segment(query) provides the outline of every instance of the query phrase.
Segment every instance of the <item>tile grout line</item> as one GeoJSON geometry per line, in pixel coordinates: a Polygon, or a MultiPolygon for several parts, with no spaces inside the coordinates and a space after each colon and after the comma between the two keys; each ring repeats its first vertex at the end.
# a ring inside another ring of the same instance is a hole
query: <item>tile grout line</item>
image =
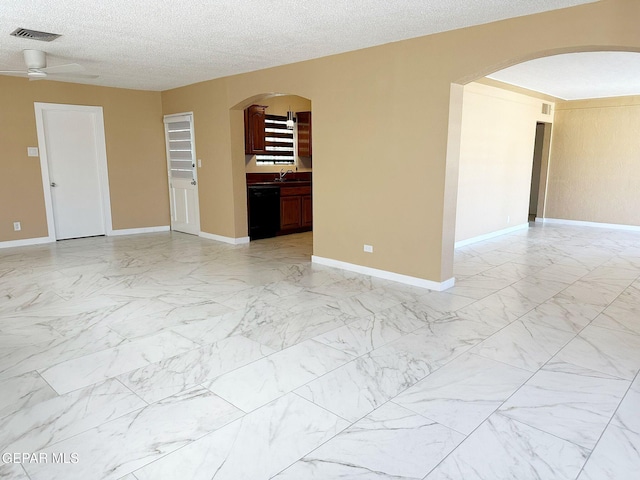
{"type": "Polygon", "coordinates": [[[621,406],[632,387],[636,379],[640,378],[640,373],[636,373],[636,374],[632,380],[613,413],[609,419],[606,425],[603,429],[593,447],[590,451],[576,478],[577,479],[581,475],[594,452],[600,443],[605,433],[611,424],[621,406]]]}
{"type": "MultiPolygon", "coordinates": [[[[590,322],[585,325],[582,329],[575,333],[574,337],[568,342],[559,350],[546,361],[538,370],[531,375],[527,381],[526,381],[495,410],[494,413],[501,415],[499,412],[500,407],[501,407],[523,387],[528,382],[547,365],[572,341],[579,336],[581,332],[591,325],[594,320],[593,318],[590,322]]],[[[588,448],[582,446],[577,444],[572,441],[565,439],[554,434],[541,429],[538,427],[530,425],[527,423],[520,420],[513,419],[504,415],[501,416],[508,418],[513,421],[523,424],[542,432],[555,437],[584,449],[589,450],[588,448]]],[[[580,473],[586,464],[597,443],[590,451],[589,455],[583,464],[579,473],[580,473]]],[[[625,380],[614,376],[607,374],[603,372],[596,371],[596,372],[616,378],[620,380],[625,380]]],[[[614,415],[609,419],[609,423],[610,422],[614,415]]],[[[604,433],[604,428],[601,434],[604,433]]],[[[619,406],[617,406],[616,411],[619,406]]],[[[621,404],[622,398],[620,402],[621,404]]]]}
{"type": "Polygon", "coordinates": [[[122,382],[118,377],[113,377],[107,380],[107,381],[112,379],[117,382],[130,392],[136,397],[146,404],[145,408],[150,405],[152,404],[148,402],[127,385],[122,382]]]}
{"type": "Polygon", "coordinates": [[[528,379],[523,382],[510,396],[502,402],[481,422],[467,435],[465,437],[462,442],[461,442],[423,477],[424,479],[449,457],[452,454],[469,438],[483,425],[487,422],[492,415],[497,414],[499,408],[503,405],[525,385],[537,372],[537,371],[530,375],[528,379]]]}
{"type": "MultiPolygon", "coordinates": [[[[590,325],[593,320],[591,320],[588,324],[583,327],[580,331],[575,333],[572,339],[570,340],[560,349],[553,355],[541,366],[537,370],[531,374],[527,380],[526,380],[508,397],[484,420],[471,432],[465,438],[460,444],[445,457],[429,472],[425,475],[424,479],[432,472],[442,463],[454,452],[481,426],[494,414],[504,416],[499,413],[499,409],[511,398],[537,374],[546,365],[569,343],[578,336],[580,332],[590,325]]],[[[520,421],[513,419],[509,417],[505,417],[511,421],[515,421],[522,424],[535,429],[544,433],[555,437],[573,444],[573,442],[560,438],[553,434],[544,431],[520,421]]],[[[538,306],[543,303],[544,303],[549,300],[547,300],[544,302],[538,302],[538,306]]],[[[529,311],[531,311],[538,307],[535,307],[529,311]]],[[[577,446],[581,448],[585,448],[578,445],[577,446]]],[[[514,320],[515,323],[520,317],[518,319],[514,320]]]]}
{"type": "MultiPolygon", "coordinates": [[[[500,407],[501,407],[523,387],[526,383],[530,381],[530,379],[540,371],[541,371],[543,367],[549,363],[556,355],[572,341],[588,326],[593,322],[593,318],[589,323],[584,326],[581,330],[575,333],[573,338],[570,340],[550,358],[540,367],[534,372],[530,375],[529,379],[528,379],[517,389],[506,399],[502,402],[500,406],[499,406],[482,422],[467,436],[465,438],[462,442],[447,455],[431,470],[423,477],[423,480],[427,478],[431,472],[432,472],[441,464],[454,452],[481,426],[494,414],[501,415],[499,412],[500,407]]],[[[515,421],[524,425],[526,425],[531,428],[535,428],[537,430],[549,435],[555,436],[555,437],[573,444],[574,443],[567,440],[566,440],[549,433],[527,424],[508,417],[505,417],[512,421],[515,421]]],[[[538,307],[540,305],[544,303],[550,299],[548,299],[543,302],[535,302],[539,304],[538,305],[530,310],[531,311],[538,307]]],[[[582,471],[588,460],[588,457],[587,459],[582,466],[580,471],[578,473],[578,477],[582,471]]],[[[575,281],[567,286],[567,288],[575,283],[575,281]]],[[[527,314],[525,312],[525,314],[517,319],[513,321],[517,320],[523,316],[527,314]]],[[[578,447],[583,448],[585,448],[578,445],[577,444],[578,447]]],[[[591,451],[595,450],[595,445],[594,447],[591,451]]],[[[553,297],[549,297],[551,298],[555,297],[555,294],[553,297]]],[[[614,416],[612,416],[609,421],[610,422],[612,417],[614,416]]],[[[623,401],[621,400],[620,404],[623,401]]],[[[514,322],[510,322],[510,324],[514,322]]],[[[505,327],[502,328],[506,328],[506,325],[505,327]]],[[[604,433],[604,429],[603,432],[601,433],[604,433]]],[[[557,292],[560,293],[562,292],[557,292]]],[[[629,387],[630,388],[631,384],[629,387]]],[[[619,404],[618,407],[619,409],[619,404]]],[[[590,456],[591,452],[589,455],[590,456]]]]}
{"type": "Polygon", "coordinates": [[[297,396],[301,399],[310,403],[317,407],[322,409],[334,416],[347,422],[348,424],[346,427],[311,450],[305,453],[301,456],[274,474],[269,478],[274,478],[276,477],[292,466],[317,450],[329,442],[333,440],[346,431],[363,418],[359,419],[355,422],[352,422],[330,411],[324,407],[317,404],[301,396],[295,392],[290,392],[297,396]]]}
{"type": "MultiPolygon", "coordinates": [[[[429,376],[432,373],[436,372],[436,371],[452,362],[459,357],[468,353],[471,355],[479,355],[476,353],[469,353],[472,349],[476,347],[480,342],[478,342],[470,347],[470,348],[460,353],[460,354],[439,366],[433,370],[429,372],[426,376],[419,379],[407,388],[411,388],[411,386],[418,382],[423,380],[429,376]]],[[[589,326],[591,326],[594,320],[595,319],[591,319],[588,323],[577,332],[569,332],[573,334],[573,335],[572,339],[567,342],[567,344],[577,337],[583,330],[589,326]]],[[[509,325],[521,318],[529,312],[526,312],[526,313],[515,319],[511,321],[506,325],[500,329],[496,332],[493,333],[489,336],[487,338],[491,338],[491,336],[496,334],[498,332],[505,328],[509,325]]],[[[393,401],[395,397],[390,398],[392,399],[387,400],[376,407],[373,411],[375,411],[385,405],[389,403],[394,403],[393,401]]],[[[356,422],[355,422],[349,424],[352,425],[366,417],[372,413],[370,412],[357,419],[356,422]]],[[[553,434],[549,434],[549,433],[531,426],[527,425],[528,426],[533,429],[543,432],[546,434],[554,436],[553,434]]],[[[498,361],[498,360],[491,359],[491,360],[508,365],[514,368],[519,368],[521,367],[516,367],[507,363],[498,361]]],[[[350,361],[354,361],[358,358],[363,357],[370,354],[372,352],[370,351],[365,353],[359,357],[355,357],[357,358],[350,361]]],[[[555,353],[543,366],[543,367],[548,364],[551,359],[556,357],[558,352],[555,353]]],[[[320,405],[313,403],[315,402],[309,402],[312,403],[318,407],[325,410],[328,412],[330,411],[320,405]]],[[[292,392],[287,392],[293,394],[300,398],[304,398],[299,395],[296,391],[290,391],[292,392]]],[[[483,299],[473,299],[473,300],[470,305],[474,304],[482,300],[483,299]]],[[[598,267],[587,267],[590,272],[595,270],[595,268],[600,268],[598,267]]],[[[402,338],[413,333],[413,332],[414,331],[403,334],[402,338]]],[[[511,421],[512,421],[526,425],[526,424],[517,420],[511,419],[511,421]]],[[[325,345],[335,349],[335,350],[340,351],[339,349],[331,345],[326,345],[325,343],[325,345]]],[[[533,372],[532,376],[533,375],[534,375],[542,369],[542,367],[540,367],[537,371],[533,372]]],[[[606,260],[601,263],[600,266],[604,265],[604,263],[605,263],[612,260],[606,260]]],[[[417,415],[421,415],[422,417],[426,418],[431,421],[433,421],[432,420],[425,416],[418,413],[417,415]]],[[[569,286],[574,284],[581,279],[577,279],[571,284],[569,284],[569,286]]],[[[566,343],[565,345],[561,347],[558,351],[560,351],[566,347],[566,343]]],[[[336,413],[331,412],[332,415],[336,415],[339,419],[341,417],[335,414],[336,413]]],[[[332,369],[331,371],[327,372],[321,376],[321,377],[333,371],[332,369]]],[[[234,262],[240,265],[244,263],[245,262],[234,262]]],[[[535,303],[539,306],[541,303],[545,303],[543,302],[537,302],[535,303]]],[[[121,379],[116,378],[116,380],[122,383],[121,379]]],[[[541,242],[540,243],[540,244],[543,248],[544,244],[545,243],[541,242]]],[[[492,415],[497,412],[497,410],[493,410],[495,411],[490,415],[492,415]]],[[[331,440],[332,439],[328,439],[327,441],[323,443],[323,445],[327,442],[331,440]]],[[[455,447],[452,451],[453,452],[459,447],[455,447]]],[[[283,261],[282,264],[286,266],[286,262],[283,261]]],[[[611,422],[613,417],[609,418],[609,422],[611,422]]],[[[389,345],[387,344],[392,343],[394,342],[387,342],[385,345],[389,345]]],[[[509,264],[509,262],[506,262],[502,265],[509,264]]],[[[538,307],[533,307],[533,308],[528,311],[530,311],[538,307]]],[[[492,268],[499,268],[499,266],[495,266],[492,268]]],[[[159,363],[163,361],[164,359],[162,360],[155,363],[159,363]]],[[[552,242],[546,242],[546,244],[550,244],[552,242]]],[[[206,389],[201,383],[200,387],[201,386],[206,389]]],[[[485,422],[484,421],[479,424],[481,425],[485,422]]],[[[494,252],[499,255],[500,253],[498,252],[494,252]]],[[[497,246],[494,250],[498,250],[497,246]]],[[[522,257],[518,254],[518,258],[522,257]]],[[[339,326],[335,328],[341,328],[341,326],[339,326]]],[[[486,341],[485,337],[482,341],[486,341]]],[[[277,398],[281,398],[282,396],[281,394],[281,396],[277,397],[277,398]]],[[[380,348],[384,346],[384,345],[379,347],[377,348],[380,348]]],[[[296,345],[291,345],[291,347],[295,346],[296,345]]],[[[627,288],[631,285],[629,285],[625,288],[627,288]]],[[[40,375],[39,371],[38,373],[37,371],[38,375],[40,375]]],[[[627,388],[627,394],[629,390],[627,388]]],[[[349,423],[348,419],[346,423],[349,423]]],[[[330,438],[335,438],[335,436],[334,436],[330,438]]],[[[300,342],[299,342],[295,344],[302,343],[300,342]]],[[[286,349],[282,349],[281,351],[285,350],[286,349]]],[[[260,360],[261,359],[257,359],[256,361],[260,360]]],[[[317,378],[315,379],[320,378],[320,377],[315,377],[317,378]]],[[[624,395],[622,398],[625,399],[624,395]]],[[[310,340],[313,338],[311,336],[310,340]]],[[[229,403],[233,405],[230,401],[229,403]]],[[[284,469],[288,468],[290,467],[284,467],[286,468],[284,469]]],[[[285,395],[288,393],[284,393],[286,394],[282,394],[285,395]]],[[[620,404],[623,401],[621,400],[620,404]]],[[[301,267],[299,268],[303,268],[305,267],[301,267]]],[[[400,304],[402,303],[404,302],[400,302],[400,304]]],[[[341,367],[337,367],[335,368],[339,368],[341,367]]],[[[304,399],[308,401],[310,400],[304,399]]],[[[618,405],[619,409],[620,405],[618,405]]],[[[310,382],[313,381],[312,379],[310,382]]],[[[210,391],[209,389],[206,390],[210,391]]],[[[410,409],[407,410],[411,411],[410,409]]],[[[499,413],[496,414],[500,415],[499,413]]],[[[562,439],[565,441],[567,440],[562,439]]],[[[129,390],[131,390],[130,387],[129,390]]],[[[584,274],[587,275],[589,274],[584,274]]],[[[526,278],[528,277],[523,277],[526,278]]],[[[520,280],[515,280],[518,281],[520,280]]],[[[393,307],[388,307],[391,308],[393,307]]],[[[606,306],[605,309],[607,308],[606,306]]],[[[418,327],[421,328],[423,327],[418,327]]],[[[602,327],[605,328],[607,327],[602,327]]],[[[176,333],[178,332],[173,332],[176,333]]],[[[273,352],[276,353],[278,352],[273,352]]],[[[263,358],[265,357],[260,357],[263,358]]],[[[487,357],[482,357],[485,358],[487,357]]],[[[237,367],[240,368],[242,367],[237,367]]],[[[55,388],[54,391],[55,393],[55,388]]],[[[407,407],[402,407],[405,408],[407,407]]],[[[439,422],[434,422],[437,423],[439,422]]],[[[350,427],[345,427],[348,428],[350,427]]],[[[315,447],[318,448],[320,447],[315,447]]],[[[160,457],[163,458],[165,457],[160,457]]],[[[584,469],[584,464],[583,467],[584,469]]]]}

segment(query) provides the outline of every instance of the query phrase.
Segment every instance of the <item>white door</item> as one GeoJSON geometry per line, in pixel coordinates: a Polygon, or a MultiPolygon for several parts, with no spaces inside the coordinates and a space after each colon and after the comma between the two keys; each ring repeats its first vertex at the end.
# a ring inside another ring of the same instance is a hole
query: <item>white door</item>
{"type": "Polygon", "coordinates": [[[199,205],[193,122],[192,114],[181,114],[164,116],[171,210],[171,226],[172,230],[198,235],[200,230],[199,205]]]}
{"type": "Polygon", "coordinates": [[[106,175],[106,165],[102,165],[105,172],[101,172],[101,159],[106,163],[106,154],[104,150],[104,134],[101,108],[63,105],[36,104],[36,112],[39,123],[39,140],[41,151],[41,160],[46,160],[46,169],[43,169],[43,179],[48,175],[48,184],[44,187],[49,189],[55,236],[58,240],[63,239],[103,235],[107,233],[107,225],[110,224],[110,209],[105,208],[105,198],[108,203],[108,182],[101,174],[106,175]],[[108,213],[109,222],[105,221],[108,213]]]}

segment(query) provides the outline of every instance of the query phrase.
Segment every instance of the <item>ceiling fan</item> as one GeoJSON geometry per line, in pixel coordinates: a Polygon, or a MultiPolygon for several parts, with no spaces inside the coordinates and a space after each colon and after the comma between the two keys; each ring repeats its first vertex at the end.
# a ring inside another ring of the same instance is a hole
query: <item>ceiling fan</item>
{"type": "Polygon", "coordinates": [[[31,80],[39,80],[53,77],[50,79],[61,78],[81,78],[85,79],[98,78],[98,75],[92,75],[80,73],[84,71],[84,67],[75,63],[47,67],[46,54],[44,51],[36,50],[23,50],[24,59],[27,70],[18,70],[0,71],[0,74],[28,77],[31,80]]]}

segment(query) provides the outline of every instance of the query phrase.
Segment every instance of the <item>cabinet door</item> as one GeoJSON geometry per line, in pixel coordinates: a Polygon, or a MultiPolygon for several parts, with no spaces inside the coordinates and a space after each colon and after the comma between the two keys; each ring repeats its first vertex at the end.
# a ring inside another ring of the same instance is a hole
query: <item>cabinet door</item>
{"type": "Polygon", "coordinates": [[[265,145],[265,116],[266,106],[252,105],[244,110],[245,126],[245,154],[250,155],[259,154],[263,154],[266,152],[265,145]]]}
{"type": "Polygon", "coordinates": [[[302,207],[302,227],[312,227],[312,199],[311,195],[305,195],[301,197],[302,207]]]}
{"type": "Polygon", "coordinates": [[[280,214],[280,226],[281,230],[286,230],[301,227],[302,212],[301,197],[299,196],[291,196],[289,197],[281,197],[280,202],[281,209],[280,214]]]}
{"type": "Polygon", "coordinates": [[[297,127],[298,135],[298,156],[311,157],[312,155],[312,145],[311,112],[296,112],[297,127]]]}

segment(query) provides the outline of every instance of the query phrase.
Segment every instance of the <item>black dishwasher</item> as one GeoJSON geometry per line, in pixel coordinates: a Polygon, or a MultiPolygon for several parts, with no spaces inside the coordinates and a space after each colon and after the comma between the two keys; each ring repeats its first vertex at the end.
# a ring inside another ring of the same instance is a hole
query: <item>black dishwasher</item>
{"type": "Polygon", "coordinates": [[[272,185],[248,185],[249,225],[249,235],[251,240],[274,237],[280,228],[280,187],[272,185]]]}

